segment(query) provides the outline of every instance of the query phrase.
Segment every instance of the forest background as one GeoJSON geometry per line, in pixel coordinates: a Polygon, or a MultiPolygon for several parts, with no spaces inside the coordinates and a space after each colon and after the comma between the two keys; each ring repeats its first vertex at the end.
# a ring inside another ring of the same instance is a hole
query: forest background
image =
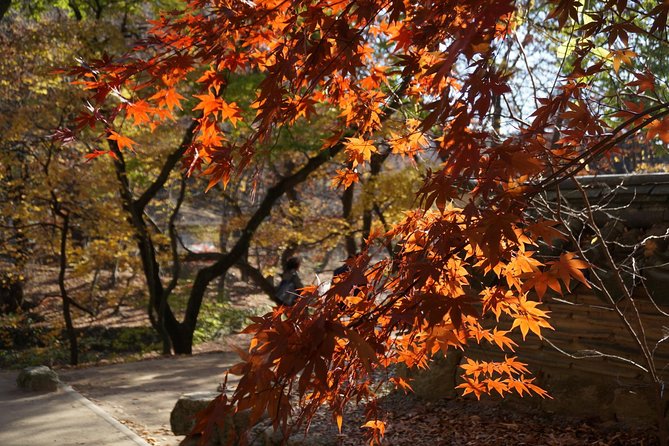
{"type": "MultiPolygon", "coordinates": [[[[550,252],[540,263],[524,246],[557,237],[550,224],[526,222],[514,208],[531,186],[546,189],[578,173],[664,170],[663,149],[669,138],[666,110],[666,8],[651,2],[525,3],[481,5],[480,11],[459,4],[461,17],[476,17],[483,24],[464,40],[456,38],[466,26],[444,13],[451,28],[424,53],[419,36],[391,27],[403,21],[389,13],[389,20],[363,1],[321,14],[354,14],[358,23],[375,23],[356,51],[347,51],[351,29],[334,29],[343,55],[331,80],[355,74],[360,90],[330,81],[312,88],[308,69],[324,70],[317,43],[306,52],[302,85],[270,89],[285,72],[263,71],[270,67],[287,68],[262,52],[261,33],[236,37],[260,48],[236,60],[225,59],[224,68],[208,68],[208,56],[219,51],[204,28],[200,42],[210,53],[192,53],[178,35],[187,21],[218,14],[234,28],[241,14],[274,32],[274,24],[243,1],[233,10],[194,3],[186,10],[181,2],[71,1],[56,2],[3,2],[0,8],[4,57],[0,65],[1,208],[3,343],[2,357],[6,364],[26,361],[79,363],[81,354],[96,350],[83,328],[134,308],[142,308],[152,329],[126,333],[159,342],[162,353],[192,353],[194,343],[227,325],[244,325],[247,314],[231,305],[230,282],[253,286],[271,298],[282,263],[295,254],[306,260],[301,274],[326,276],[348,256],[360,252],[349,281],[364,282],[367,294],[393,296],[380,311],[416,312],[416,296],[470,297],[469,282],[481,269],[483,305],[498,315],[503,310],[514,322],[509,331],[484,330],[464,302],[423,307],[420,338],[429,354],[464,344],[461,330],[507,349],[513,342],[504,335],[513,330],[540,335],[549,325],[544,314],[525,298],[530,289],[541,299],[548,288],[562,294],[575,281],[591,286],[582,272],[588,265],[574,254],[550,252]],[[440,234],[428,243],[418,234],[430,234],[441,224],[462,228],[459,242],[444,249],[440,234]],[[150,58],[167,44],[186,48],[162,60],[150,58]],[[280,119],[269,111],[276,90],[283,99],[280,119]],[[290,88],[306,88],[308,100],[291,103],[290,88]],[[484,278],[491,274],[506,278],[504,290],[484,278]],[[184,22],[157,13],[181,8],[184,22]],[[13,348],[23,342],[36,348],[26,354],[13,348]],[[62,317],[45,319],[46,309],[57,308],[62,317]],[[145,59],[158,63],[158,74],[140,63],[145,59]],[[444,91],[458,91],[452,103],[444,91]],[[225,141],[237,142],[231,155],[225,141]],[[370,260],[393,259],[375,266],[370,260]],[[426,213],[406,213],[417,207],[426,213]]],[[[345,327],[332,336],[349,342],[330,350],[370,369],[373,355],[388,360],[391,349],[370,324],[363,336],[345,327]]],[[[542,394],[530,381],[516,380],[517,364],[505,381],[489,376],[481,388],[478,363],[466,371],[476,376],[463,387],[467,392],[509,392],[516,386],[542,394]]],[[[374,314],[379,310],[342,295],[352,314],[374,314]]],[[[400,345],[404,360],[421,366],[425,357],[400,345]]],[[[334,307],[323,311],[324,320],[336,320],[334,307]]],[[[255,323],[261,333],[275,318],[255,323]]],[[[241,393],[235,403],[250,404],[250,398],[241,393]]],[[[394,319],[386,334],[399,330],[394,319]]],[[[322,386],[322,377],[304,385],[322,386]]],[[[130,336],[128,345],[143,345],[130,336]]],[[[323,396],[334,407],[342,403],[323,396]]]]}

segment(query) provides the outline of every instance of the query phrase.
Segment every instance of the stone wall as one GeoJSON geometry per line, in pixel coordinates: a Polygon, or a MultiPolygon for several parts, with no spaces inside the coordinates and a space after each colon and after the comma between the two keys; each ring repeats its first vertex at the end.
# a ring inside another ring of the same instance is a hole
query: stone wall
{"type": "MultiPolygon", "coordinates": [[[[669,339],[669,307],[669,174],[645,174],[641,175],[604,175],[596,177],[578,177],[583,191],[572,180],[561,184],[559,194],[555,190],[546,194],[547,200],[553,202],[559,197],[564,205],[576,210],[584,208],[583,190],[591,205],[600,205],[594,216],[605,237],[616,242],[610,249],[616,261],[631,262],[633,257],[638,277],[623,277],[628,287],[634,289],[634,302],[620,299],[617,310],[598,293],[581,285],[568,296],[548,295],[544,298],[545,308],[549,310],[554,331],[544,330],[545,341],[529,335],[527,342],[515,339],[520,346],[516,353],[520,360],[527,363],[541,385],[554,397],[537,403],[544,409],[570,415],[588,416],[650,424],[655,422],[657,402],[655,390],[643,368],[649,368],[637,342],[645,342],[653,353],[653,361],[662,379],[669,383],[669,339]],[[631,323],[627,328],[618,311],[631,323]]],[[[436,364],[429,373],[416,375],[417,392],[427,398],[452,397],[452,390],[435,392],[461,374],[452,358],[436,364]],[[441,380],[441,386],[437,386],[433,379],[441,380]]],[[[467,355],[482,360],[502,359],[504,355],[498,349],[475,346],[467,351],[467,355]]],[[[563,250],[575,251],[574,247],[562,245],[556,247],[556,252],[563,250]]],[[[592,253],[598,249],[595,243],[585,247],[592,253]]],[[[599,267],[606,265],[594,259],[590,261],[599,267]]],[[[584,234],[585,244],[595,239],[584,234]]],[[[611,291],[617,287],[611,276],[611,291]]]]}
{"type": "MultiPolygon", "coordinates": [[[[636,425],[653,425],[656,420],[656,395],[647,374],[639,366],[647,368],[638,345],[618,315],[593,293],[584,288],[563,299],[547,299],[545,308],[549,310],[554,331],[545,330],[543,341],[530,334],[524,342],[518,335],[511,336],[520,345],[513,354],[526,364],[541,386],[549,392],[553,399],[523,398],[522,405],[535,405],[546,411],[569,415],[627,422],[636,425]]],[[[462,353],[454,350],[447,358],[435,361],[427,371],[403,373],[411,378],[415,394],[428,401],[444,398],[452,398],[459,394],[454,388],[460,382],[462,353]]],[[[639,315],[643,323],[646,342],[653,348],[659,340],[669,335],[669,316],[663,316],[648,300],[640,299],[636,301],[639,315]]],[[[505,354],[495,347],[473,344],[467,350],[464,355],[479,360],[501,360],[505,354]]],[[[658,344],[653,359],[661,376],[669,382],[669,341],[658,344]]],[[[631,305],[620,309],[631,319],[635,319],[636,312],[631,305]]]]}
{"type": "MultiPolygon", "coordinates": [[[[545,331],[545,340],[530,336],[525,342],[515,339],[521,346],[517,352],[519,359],[529,365],[529,369],[537,376],[538,383],[548,390],[553,398],[541,401],[540,405],[547,410],[570,415],[591,416],[625,421],[654,423],[656,400],[648,375],[639,366],[648,368],[634,336],[630,333],[616,311],[608,306],[593,293],[584,288],[563,299],[547,299],[546,307],[550,312],[550,322],[556,331],[545,331]]],[[[633,306],[629,303],[620,307],[621,312],[627,317],[639,337],[653,349],[655,366],[664,379],[669,379],[669,342],[656,344],[669,334],[669,316],[662,315],[649,300],[640,296],[633,306]],[[640,318],[643,324],[643,331],[637,322],[640,318]]],[[[501,359],[502,355],[497,351],[476,347],[467,353],[480,359],[501,359]]]]}

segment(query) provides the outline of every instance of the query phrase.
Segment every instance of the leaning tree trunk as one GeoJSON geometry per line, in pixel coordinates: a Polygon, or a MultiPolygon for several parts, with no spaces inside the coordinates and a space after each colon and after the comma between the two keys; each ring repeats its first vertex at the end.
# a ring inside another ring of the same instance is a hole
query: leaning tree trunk
{"type": "MultiPolygon", "coordinates": [[[[344,150],[344,138],[350,135],[343,135],[339,142],[310,159],[307,163],[290,175],[283,178],[273,186],[269,188],[256,210],[247,223],[233,247],[215,263],[198,271],[190,293],[185,315],[182,323],[183,335],[188,341],[192,349],[192,340],[200,309],[209,284],[218,277],[227,273],[230,267],[238,263],[249,248],[251,240],[258,228],[270,214],[276,203],[292,189],[303,182],[316,170],[344,150]]],[[[410,76],[403,78],[402,83],[395,93],[393,101],[388,105],[384,111],[385,116],[382,120],[386,119],[398,105],[398,101],[409,84],[410,76]]]]}
{"type": "Polygon", "coordinates": [[[65,277],[67,265],[67,239],[69,228],[69,214],[60,210],[56,210],[57,215],[61,217],[62,221],[60,247],[58,283],[62,300],[63,310],[63,315],[66,326],[66,332],[68,337],[70,349],[70,365],[78,365],[78,346],[76,332],[73,324],[70,307],[70,301],[65,284],[65,277]]]}

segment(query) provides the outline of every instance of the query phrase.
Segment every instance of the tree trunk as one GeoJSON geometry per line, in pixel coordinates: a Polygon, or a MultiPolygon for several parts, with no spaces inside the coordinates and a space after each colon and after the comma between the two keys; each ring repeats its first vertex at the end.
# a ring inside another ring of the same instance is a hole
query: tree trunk
{"type": "Polygon", "coordinates": [[[164,354],[169,354],[171,350],[171,344],[180,343],[179,325],[166,300],[164,289],[160,276],[160,268],[156,258],[155,248],[143,217],[143,209],[133,197],[127,175],[127,171],[123,155],[114,141],[110,141],[110,147],[116,156],[113,161],[117,178],[119,182],[119,191],[121,196],[123,209],[126,211],[128,220],[135,232],[135,237],[140,256],[149,294],[148,314],[153,327],[157,330],[161,337],[164,354]]]}
{"type": "MultiPolygon", "coordinates": [[[[373,213],[376,202],[367,207],[369,208],[364,209],[363,214],[361,241],[360,246],[363,247],[366,245],[366,238],[369,237],[372,228],[373,218],[373,213]]],[[[380,173],[384,163],[390,153],[390,149],[385,152],[386,153],[373,155],[370,164],[370,180],[374,180],[380,173]]]]}
{"type": "MultiPolygon", "coordinates": [[[[345,189],[341,197],[342,207],[342,217],[350,226],[351,222],[351,216],[354,194],[354,183],[345,189]]],[[[354,256],[357,252],[357,245],[353,234],[350,227],[345,236],[345,244],[347,257],[354,256]]]]}
{"type": "MultiPolygon", "coordinates": [[[[192,338],[201,305],[210,282],[216,278],[227,273],[230,267],[236,264],[249,249],[250,242],[260,225],[270,214],[273,208],[280,198],[308,178],[317,169],[344,150],[344,138],[351,135],[342,135],[342,139],[336,144],[314,156],[304,165],[292,174],[283,178],[268,190],[256,210],[247,223],[233,247],[215,263],[198,271],[194,282],[192,286],[182,326],[184,338],[192,344],[192,338]]],[[[395,98],[401,97],[409,82],[409,78],[404,78],[395,98]]],[[[398,106],[395,99],[387,107],[386,112],[391,112],[398,106]]]]}
{"type": "Polygon", "coordinates": [[[11,5],[11,0],[0,0],[0,21],[1,21],[11,5]]]}
{"type": "Polygon", "coordinates": [[[68,337],[70,349],[70,365],[78,365],[78,348],[76,332],[73,325],[70,307],[70,301],[65,284],[65,277],[67,265],[67,240],[69,228],[69,214],[58,210],[55,212],[62,218],[62,222],[60,246],[59,273],[58,278],[58,283],[63,305],[63,315],[66,326],[66,332],[68,337]]]}
{"type": "Polygon", "coordinates": [[[19,309],[23,303],[23,283],[10,275],[2,273],[4,274],[0,274],[0,314],[7,314],[12,313],[19,309]]]}
{"type": "MultiPolygon", "coordinates": [[[[223,253],[226,251],[227,245],[228,233],[227,229],[228,217],[225,209],[221,216],[221,222],[219,226],[218,236],[219,248],[219,252],[223,253]]],[[[218,291],[218,297],[225,297],[225,289],[226,275],[221,275],[219,278],[217,287],[218,291]]]]}

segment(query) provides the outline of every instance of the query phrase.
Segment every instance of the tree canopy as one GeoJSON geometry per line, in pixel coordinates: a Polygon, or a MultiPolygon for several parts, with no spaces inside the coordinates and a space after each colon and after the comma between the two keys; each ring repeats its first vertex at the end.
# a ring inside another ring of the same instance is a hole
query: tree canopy
{"type": "Polygon", "coordinates": [[[464,367],[463,393],[545,394],[513,352],[512,332],[541,336],[551,326],[540,302],[548,288],[560,294],[585,281],[586,263],[567,251],[546,257],[538,248],[562,236],[553,222],[538,219],[527,212],[534,197],[615,152],[625,140],[643,131],[646,138],[669,142],[669,104],[664,94],[662,73],[651,72],[654,56],[641,49],[656,46],[666,48],[668,4],[642,1],[591,1],[561,0],[556,2],[359,0],[191,0],[185,10],[164,14],[133,52],[120,59],[102,57],[68,71],[89,94],[88,107],[79,114],[76,128],[59,130],[61,140],[68,142],[84,131],[98,134],[99,146],[89,157],[130,152],[139,148],[137,133],[153,131],[185,116],[193,126],[183,145],[183,169],[189,174],[201,173],[209,179],[209,187],[231,184],[242,171],[267,169],[276,138],[304,122],[325,122],[321,149],[312,151],[309,166],[342,154],[345,158],[332,181],[336,187],[348,188],[370,172],[376,156],[384,155],[411,166],[429,159],[428,168],[416,189],[416,207],[405,210],[401,220],[387,229],[370,231],[360,254],[349,262],[350,271],[321,296],[315,287],[307,287],[295,306],[260,317],[247,329],[255,335],[240,364],[230,372],[242,375],[233,396],[221,396],[195,429],[209,430],[226,411],[251,408],[255,420],[267,410],[277,425],[285,426],[291,413],[308,420],[320,405],[327,403],[339,425],[347,401],[370,401],[367,426],[375,442],[383,433],[383,423],[375,414],[373,402],[378,379],[408,388],[406,381],[375,370],[394,366],[425,367],[433,357],[474,342],[490,344],[508,353],[503,361],[468,360],[464,367]],[[233,73],[258,74],[254,102],[247,107],[228,97],[225,90],[233,73]],[[552,69],[534,69],[538,59],[552,61],[552,69]]]}

